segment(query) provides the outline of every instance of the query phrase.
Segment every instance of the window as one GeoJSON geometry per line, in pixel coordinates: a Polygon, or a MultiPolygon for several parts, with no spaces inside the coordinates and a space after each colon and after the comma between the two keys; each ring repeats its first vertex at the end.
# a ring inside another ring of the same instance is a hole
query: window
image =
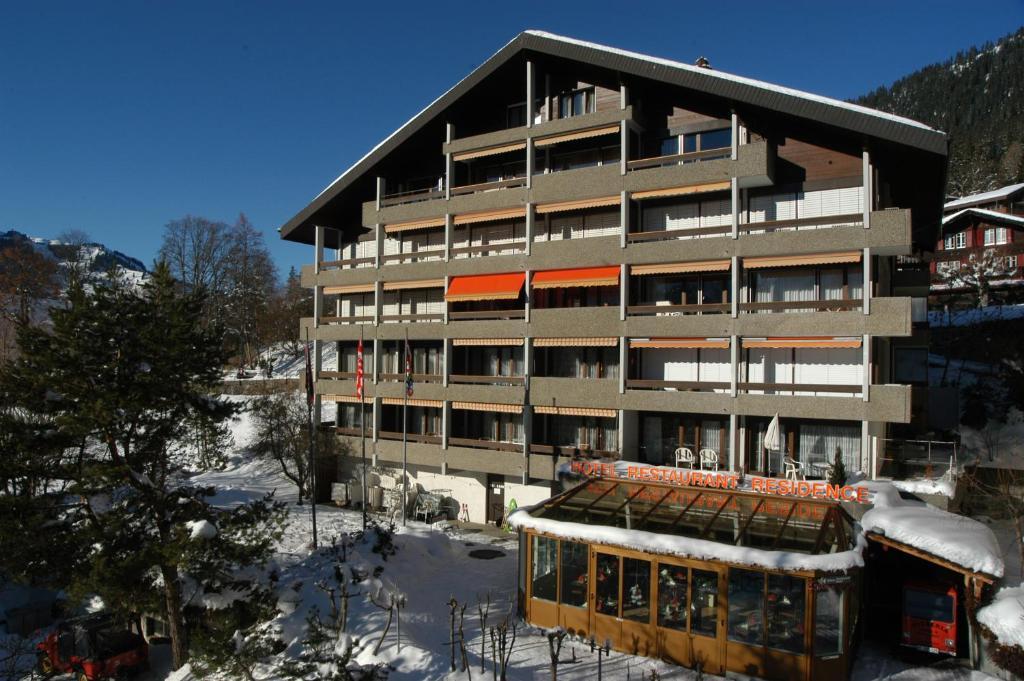
{"type": "Polygon", "coordinates": [[[619,558],[613,555],[598,553],[596,557],[596,587],[595,591],[596,601],[594,608],[596,613],[618,617],[619,601],[619,558]]]}
{"type": "Polygon", "coordinates": [[[750,570],[730,569],[728,580],[728,640],[755,645],[764,645],[764,573],[750,570]]]}
{"type": "Polygon", "coordinates": [[[959,271],[961,263],[957,260],[952,260],[950,261],[939,261],[936,265],[936,272],[941,275],[947,273],[959,271]]]}
{"type": "Polygon", "coordinates": [[[1005,257],[1005,268],[1008,270],[1016,270],[1018,265],[1018,256],[1014,255],[1010,255],[1005,257]]]}
{"type": "Polygon", "coordinates": [[[1007,233],[1005,228],[1001,227],[997,228],[989,228],[984,230],[984,245],[1001,245],[1007,243],[1007,233]]]}
{"type": "Polygon", "coordinates": [[[717,637],[718,577],[717,572],[712,572],[694,569],[692,573],[691,633],[713,637],[717,637]]]}
{"type": "Polygon", "coordinates": [[[641,622],[650,622],[650,561],[630,558],[623,558],[623,619],[641,622]]]}
{"type": "Polygon", "coordinates": [[[533,536],[532,565],[532,597],[555,602],[557,593],[557,550],[558,544],[557,540],[539,536],[533,536]]]}
{"type": "Polygon", "coordinates": [[[658,580],[658,626],[681,631],[686,630],[687,608],[688,568],[667,564],[660,564],[658,580]]]}
{"type": "Polygon", "coordinates": [[[805,583],[803,578],[786,575],[769,574],[767,580],[767,643],[769,647],[793,653],[804,653],[805,583]]]}
{"type": "Polygon", "coordinates": [[[731,128],[722,128],[720,129],[712,130],[695,133],[687,133],[682,136],[682,153],[689,153],[719,149],[731,149],[732,139],[731,128]]]}
{"type": "Polygon", "coordinates": [[[966,232],[959,232],[945,237],[944,242],[944,249],[947,250],[961,249],[966,247],[966,232]]]}
{"type": "Polygon", "coordinates": [[[588,545],[569,541],[561,541],[561,604],[577,607],[586,607],[587,603],[588,575],[588,545]]]}
{"type": "Polygon", "coordinates": [[[826,587],[815,592],[815,608],[814,639],[813,643],[814,653],[817,657],[826,657],[842,655],[843,649],[843,632],[844,590],[834,587],[826,587]]]}
{"type": "Polygon", "coordinates": [[[511,128],[522,127],[526,125],[526,107],[525,102],[508,106],[506,118],[506,127],[511,128]]]}
{"type": "Polygon", "coordinates": [[[660,141],[658,152],[657,156],[668,156],[677,155],[679,152],[679,137],[674,135],[669,137],[665,138],[660,141]]]}
{"type": "Polygon", "coordinates": [[[559,97],[559,117],[564,118],[586,114],[596,111],[596,101],[594,88],[590,87],[563,94],[559,97]]]}

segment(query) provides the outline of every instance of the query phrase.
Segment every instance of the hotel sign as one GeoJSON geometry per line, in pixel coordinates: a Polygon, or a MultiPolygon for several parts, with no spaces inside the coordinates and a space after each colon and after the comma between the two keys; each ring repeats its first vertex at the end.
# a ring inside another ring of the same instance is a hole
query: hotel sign
{"type": "MultiPolygon", "coordinates": [[[[733,472],[717,472],[657,466],[626,465],[624,475],[614,464],[597,461],[571,461],[571,473],[593,478],[622,479],[634,481],[663,483],[681,486],[729,490],[740,490],[740,476],[733,472]]],[[[811,481],[783,479],[758,476],[745,476],[743,489],[769,495],[864,503],[870,503],[868,489],[860,486],[835,485],[822,481],[811,481]]]]}

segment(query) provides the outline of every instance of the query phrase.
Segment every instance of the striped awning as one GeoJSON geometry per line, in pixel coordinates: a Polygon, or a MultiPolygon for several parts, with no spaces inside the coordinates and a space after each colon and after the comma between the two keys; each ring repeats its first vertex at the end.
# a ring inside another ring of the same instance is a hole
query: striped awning
{"type": "Polygon", "coordinates": [[[525,272],[514,273],[452,277],[445,295],[445,300],[449,302],[456,302],[490,300],[514,300],[518,298],[525,281],[525,272]]]}
{"type": "Polygon", "coordinates": [[[452,401],[452,409],[454,409],[515,414],[521,414],[523,409],[522,405],[512,404],[504,404],[452,401]]]}
{"type": "Polygon", "coordinates": [[[525,218],[526,212],[525,207],[518,207],[514,208],[493,210],[459,214],[454,216],[454,225],[472,224],[482,222],[521,218],[525,218]]]}
{"type": "Polygon", "coordinates": [[[568,287],[613,286],[618,285],[620,270],[618,266],[552,270],[536,272],[531,279],[531,288],[538,289],[564,288],[568,287]]]}
{"type": "Polygon", "coordinates": [[[650,339],[634,339],[629,341],[629,345],[631,349],[645,348],[666,349],[693,348],[714,348],[725,349],[729,347],[729,340],[725,338],[652,338],[650,339]]]}
{"type": "Polygon", "coordinates": [[[743,348],[860,348],[863,340],[857,337],[777,337],[760,339],[744,338],[741,342],[743,348]]]}
{"type": "Polygon", "coordinates": [[[634,265],[630,267],[630,274],[642,276],[661,274],[692,273],[726,271],[730,270],[731,262],[728,258],[723,260],[699,261],[676,263],[634,265]]]}
{"type": "MultiPolygon", "coordinates": [[[[408,398],[408,406],[442,408],[443,402],[439,400],[408,398]]],[[[381,400],[384,405],[400,406],[405,404],[405,398],[398,398],[386,397],[381,400]]]]}
{"type": "Polygon", "coordinates": [[[589,338],[577,337],[567,337],[563,338],[534,338],[533,343],[534,347],[612,347],[616,346],[618,342],[618,338],[614,337],[593,337],[589,338]]]}
{"type": "Polygon", "coordinates": [[[544,147],[564,142],[601,136],[614,134],[618,134],[620,130],[620,125],[616,124],[591,129],[573,132],[554,135],[535,139],[533,144],[537,147],[544,147]]]}
{"type": "Polygon", "coordinates": [[[504,347],[515,346],[521,346],[525,343],[523,338],[457,338],[452,340],[453,346],[471,347],[484,346],[500,346],[504,347]]]}
{"type": "Polygon", "coordinates": [[[678,196],[692,194],[729,190],[731,187],[731,181],[720,181],[716,182],[689,185],[667,188],[634,192],[631,194],[631,198],[637,200],[678,196]]]}
{"type": "Polygon", "coordinates": [[[742,267],[747,269],[809,265],[859,263],[862,256],[862,251],[845,251],[828,253],[742,258],[742,267]]]}
{"type": "Polygon", "coordinates": [[[400,232],[439,227],[445,226],[446,220],[444,216],[438,218],[422,219],[395,223],[385,224],[384,229],[385,233],[390,234],[400,232]]]}
{"type": "Polygon", "coordinates": [[[617,417],[617,411],[612,409],[573,407],[562,407],[537,405],[532,408],[535,414],[545,414],[569,416],[581,416],[605,418],[613,418],[617,417]]]}
{"type": "Polygon", "coordinates": [[[596,198],[541,204],[535,205],[535,214],[543,214],[569,211],[608,206],[618,206],[621,202],[621,195],[596,198]]]}
{"type": "Polygon", "coordinates": [[[373,293],[375,290],[375,283],[369,283],[367,284],[350,285],[340,286],[325,286],[323,289],[323,295],[353,294],[356,293],[373,293]]]}
{"type": "Polygon", "coordinates": [[[473,150],[455,153],[451,156],[454,161],[462,161],[521,150],[526,149],[526,141],[473,150]]]}
{"type": "Polygon", "coordinates": [[[383,290],[388,291],[414,289],[435,288],[444,288],[444,279],[432,279],[430,280],[418,280],[396,281],[391,281],[383,283],[383,290]]]}
{"type": "MultiPolygon", "coordinates": [[[[359,403],[359,398],[354,395],[330,395],[326,394],[321,396],[322,401],[338,403],[359,403]]],[[[362,400],[363,404],[372,404],[372,398],[364,396],[362,400]]]]}

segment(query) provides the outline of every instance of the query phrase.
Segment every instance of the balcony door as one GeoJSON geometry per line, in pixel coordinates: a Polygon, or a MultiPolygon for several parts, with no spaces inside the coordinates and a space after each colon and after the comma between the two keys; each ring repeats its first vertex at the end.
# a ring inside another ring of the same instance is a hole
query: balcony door
{"type": "Polygon", "coordinates": [[[504,521],[505,503],[505,479],[503,475],[498,475],[488,474],[487,479],[486,523],[491,524],[499,525],[504,521]]]}

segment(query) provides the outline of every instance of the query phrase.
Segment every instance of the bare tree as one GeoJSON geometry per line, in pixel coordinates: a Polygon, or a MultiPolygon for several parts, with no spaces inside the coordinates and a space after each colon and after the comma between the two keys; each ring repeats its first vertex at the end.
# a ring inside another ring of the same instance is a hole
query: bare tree
{"type": "Polygon", "coordinates": [[[40,304],[55,297],[59,293],[57,274],[57,267],[54,260],[39,252],[28,242],[20,242],[0,250],[0,314],[17,324],[26,325],[32,322],[40,304]]]}
{"type": "MultiPolygon", "coordinates": [[[[255,368],[260,352],[260,348],[269,335],[266,310],[276,287],[277,277],[276,268],[261,233],[255,229],[243,213],[228,234],[230,243],[224,269],[225,284],[224,321],[227,329],[236,342],[241,362],[255,368]]],[[[298,325],[295,319],[293,328],[298,325]]]]}
{"type": "Polygon", "coordinates": [[[996,281],[1014,276],[1018,269],[1008,267],[1005,257],[996,254],[995,249],[986,249],[980,255],[970,254],[967,264],[962,264],[956,269],[940,269],[940,275],[951,289],[958,288],[968,289],[978,308],[983,308],[989,305],[992,284],[996,281]]]}
{"type": "Polygon", "coordinates": [[[65,269],[63,275],[65,286],[69,288],[84,283],[88,277],[90,268],[90,260],[87,246],[92,242],[89,236],[85,231],[77,229],[69,229],[56,236],[61,245],[56,247],[65,269]]]}
{"type": "Polygon", "coordinates": [[[225,223],[212,221],[205,218],[188,215],[183,218],[172,221],[165,226],[163,240],[159,253],[159,259],[166,261],[175,279],[188,291],[205,289],[208,295],[205,313],[207,320],[222,322],[223,297],[225,290],[225,266],[231,246],[229,235],[230,229],[225,223]]]}

